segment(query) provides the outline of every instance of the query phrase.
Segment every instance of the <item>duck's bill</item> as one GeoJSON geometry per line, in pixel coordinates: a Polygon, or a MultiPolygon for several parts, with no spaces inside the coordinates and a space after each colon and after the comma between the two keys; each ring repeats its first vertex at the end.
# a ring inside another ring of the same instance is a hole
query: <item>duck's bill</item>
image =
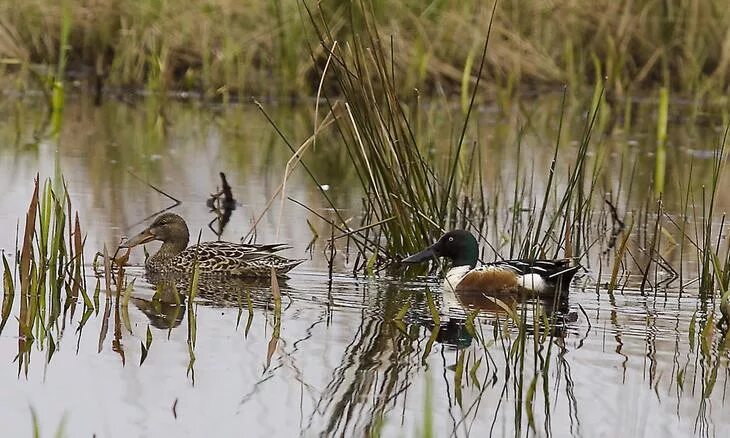
{"type": "Polygon", "coordinates": [[[145,229],[144,231],[122,243],[120,246],[122,248],[131,248],[155,240],[155,236],[149,229],[145,229]]]}
{"type": "Polygon", "coordinates": [[[436,255],[432,246],[416,254],[414,254],[400,261],[404,264],[414,264],[424,262],[432,259],[436,257],[436,255]]]}

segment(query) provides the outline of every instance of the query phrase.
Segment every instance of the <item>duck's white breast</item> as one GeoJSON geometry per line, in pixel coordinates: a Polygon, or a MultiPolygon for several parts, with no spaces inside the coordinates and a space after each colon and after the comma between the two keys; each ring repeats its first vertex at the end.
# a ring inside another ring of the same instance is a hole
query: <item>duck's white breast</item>
{"type": "Polygon", "coordinates": [[[463,266],[459,266],[452,268],[447,272],[446,277],[444,281],[444,288],[453,291],[466,274],[471,271],[471,267],[467,265],[463,266]]]}

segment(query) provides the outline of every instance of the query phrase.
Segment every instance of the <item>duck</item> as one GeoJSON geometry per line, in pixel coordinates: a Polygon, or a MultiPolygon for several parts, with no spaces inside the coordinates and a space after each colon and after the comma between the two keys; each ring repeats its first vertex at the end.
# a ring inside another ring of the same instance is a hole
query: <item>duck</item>
{"type": "Polygon", "coordinates": [[[479,245],[473,234],[466,230],[454,230],[446,233],[434,244],[425,249],[402,260],[403,264],[416,264],[443,257],[451,261],[451,266],[445,276],[444,289],[461,294],[472,292],[489,295],[516,294],[527,292],[542,296],[554,296],[567,292],[573,277],[582,266],[573,263],[573,259],[526,259],[498,261],[477,266],[479,251],[479,245]]]}
{"type": "Polygon", "coordinates": [[[185,220],[177,214],[168,212],[157,216],[151,225],[135,236],[122,243],[120,248],[132,248],[155,240],[162,241],[162,246],[155,254],[147,258],[145,266],[148,275],[154,275],[192,272],[194,265],[197,261],[201,275],[216,275],[251,278],[270,277],[272,267],[278,277],[285,277],[289,271],[302,263],[305,259],[290,259],[277,254],[282,250],[290,248],[287,244],[254,244],[219,241],[205,242],[188,247],[189,239],[189,231],[185,220]]]}

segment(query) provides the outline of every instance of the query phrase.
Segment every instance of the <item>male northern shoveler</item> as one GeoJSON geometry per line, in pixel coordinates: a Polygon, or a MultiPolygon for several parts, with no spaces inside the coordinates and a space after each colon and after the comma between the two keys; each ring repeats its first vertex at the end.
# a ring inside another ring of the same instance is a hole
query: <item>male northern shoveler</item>
{"type": "Polygon", "coordinates": [[[272,266],[278,276],[282,276],[305,260],[301,259],[291,260],[275,253],[289,247],[283,244],[266,244],[262,245],[225,242],[206,242],[187,247],[189,240],[189,230],[183,218],[174,213],[164,213],[156,218],[150,226],[120,246],[129,248],[155,240],[164,242],[157,253],[147,259],[145,266],[148,273],[191,272],[195,260],[197,260],[201,274],[217,274],[241,277],[270,277],[272,266]]]}
{"type": "Polygon", "coordinates": [[[509,260],[485,264],[477,267],[479,250],[477,241],[470,232],[463,230],[454,230],[445,234],[433,245],[418,253],[406,258],[402,262],[407,264],[418,263],[437,257],[444,257],[452,260],[452,265],[446,276],[444,286],[456,292],[479,292],[489,294],[517,293],[521,291],[527,291],[541,295],[550,295],[568,290],[571,279],[580,267],[579,265],[572,266],[570,259],[545,260],[509,260]]]}

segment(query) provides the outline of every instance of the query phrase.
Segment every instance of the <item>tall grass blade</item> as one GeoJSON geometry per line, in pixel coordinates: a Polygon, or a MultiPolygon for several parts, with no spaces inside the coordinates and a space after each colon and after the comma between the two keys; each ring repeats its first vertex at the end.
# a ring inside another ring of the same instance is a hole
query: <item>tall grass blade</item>
{"type": "Polygon", "coordinates": [[[277,278],[275,269],[272,266],[271,271],[271,289],[274,300],[274,330],[267,346],[266,363],[264,370],[266,370],[270,367],[271,360],[278,344],[281,326],[281,312],[282,308],[281,303],[281,293],[277,278]]]}
{"type": "Polygon", "coordinates": [[[669,92],[666,86],[659,89],[659,102],[657,126],[657,144],[655,156],[654,187],[654,194],[657,198],[664,190],[664,186],[666,166],[666,154],[667,132],[669,108],[669,92]]]}
{"type": "Polygon", "coordinates": [[[2,306],[0,312],[0,336],[12,311],[15,294],[15,286],[13,282],[13,272],[10,268],[4,253],[2,251],[3,269],[3,293],[2,306]]]}

